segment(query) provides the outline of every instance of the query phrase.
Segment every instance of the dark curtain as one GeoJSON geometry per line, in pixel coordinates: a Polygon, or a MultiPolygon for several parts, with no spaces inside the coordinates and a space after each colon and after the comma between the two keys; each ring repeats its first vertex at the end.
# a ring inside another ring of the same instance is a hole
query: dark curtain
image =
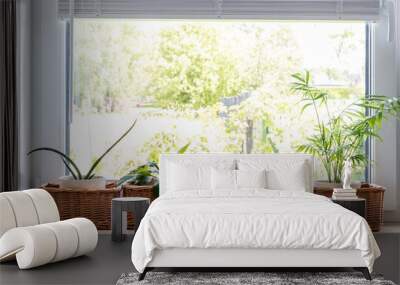
{"type": "Polygon", "coordinates": [[[0,191],[13,191],[17,190],[18,184],[18,131],[17,110],[16,75],[16,0],[0,0],[0,117],[0,171],[0,191]]]}

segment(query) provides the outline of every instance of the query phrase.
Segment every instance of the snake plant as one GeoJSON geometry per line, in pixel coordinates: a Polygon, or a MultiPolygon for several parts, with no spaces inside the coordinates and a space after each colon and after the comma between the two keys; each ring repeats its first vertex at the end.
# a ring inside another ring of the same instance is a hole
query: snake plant
{"type": "Polygon", "coordinates": [[[120,142],[127,136],[134,127],[137,121],[136,119],[131,126],[107,149],[101,156],[94,161],[89,170],[86,174],[82,174],[82,172],[77,165],[69,156],[58,150],[53,148],[48,147],[44,147],[38,148],[32,150],[27,154],[29,155],[35,152],[42,151],[47,151],[52,152],[60,156],[61,159],[65,166],[71,174],[75,180],[90,179],[95,178],[95,172],[96,168],[107,154],[120,142]]]}

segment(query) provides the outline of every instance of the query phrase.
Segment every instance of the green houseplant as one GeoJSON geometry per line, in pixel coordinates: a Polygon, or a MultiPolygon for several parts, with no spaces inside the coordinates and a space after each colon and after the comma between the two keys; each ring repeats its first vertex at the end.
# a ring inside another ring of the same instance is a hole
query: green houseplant
{"type": "Polygon", "coordinates": [[[343,171],[344,163],[346,159],[351,160],[353,166],[361,166],[366,165],[367,161],[363,147],[367,139],[370,137],[381,139],[378,134],[384,120],[387,120],[390,116],[398,117],[400,112],[400,100],[383,96],[372,95],[364,98],[357,99],[342,109],[339,113],[332,114],[329,109],[329,91],[312,86],[311,74],[307,70],[306,72],[293,74],[292,90],[302,95],[302,112],[308,108],[312,108],[316,118],[315,133],[307,138],[306,143],[297,146],[297,151],[311,154],[321,161],[329,183],[341,183],[343,171]],[[320,108],[323,108],[328,117],[326,121],[322,119],[320,108]]]}
{"type": "MultiPolygon", "coordinates": [[[[157,161],[151,161],[139,166],[128,173],[122,177],[117,181],[117,187],[121,186],[125,184],[137,186],[142,186],[147,185],[152,187],[153,191],[154,197],[159,197],[159,186],[158,182],[159,168],[157,161]]],[[[176,152],[179,154],[184,154],[189,147],[191,143],[189,142],[182,147],[176,152]]]]}
{"type": "Polygon", "coordinates": [[[96,176],[95,172],[97,167],[107,154],[129,134],[134,127],[137,120],[135,120],[127,130],[101,155],[96,159],[90,167],[87,173],[83,173],[71,157],[56,149],[47,147],[43,147],[34,149],[29,152],[28,155],[40,151],[48,151],[59,155],[61,159],[65,166],[68,170],[71,175],[67,176],[60,177],[59,181],[62,188],[76,188],[99,189],[104,189],[106,185],[106,180],[104,177],[96,176]]]}
{"type": "Polygon", "coordinates": [[[137,185],[140,186],[145,185],[149,185],[153,183],[157,180],[159,171],[159,168],[156,162],[148,162],[147,164],[141,165],[134,169],[124,176],[118,180],[117,185],[117,186],[121,186],[125,183],[129,183],[133,185],[137,185]]]}

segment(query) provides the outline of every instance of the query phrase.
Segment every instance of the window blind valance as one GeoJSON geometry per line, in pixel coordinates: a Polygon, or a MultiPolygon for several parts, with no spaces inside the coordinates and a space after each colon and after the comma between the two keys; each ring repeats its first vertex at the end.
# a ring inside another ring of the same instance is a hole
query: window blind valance
{"type": "Polygon", "coordinates": [[[381,0],[58,0],[58,14],[60,18],[68,18],[72,17],[85,18],[128,18],[151,19],[259,19],[273,20],[278,19],[299,20],[377,20],[380,18],[382,5],[381,0]]]}

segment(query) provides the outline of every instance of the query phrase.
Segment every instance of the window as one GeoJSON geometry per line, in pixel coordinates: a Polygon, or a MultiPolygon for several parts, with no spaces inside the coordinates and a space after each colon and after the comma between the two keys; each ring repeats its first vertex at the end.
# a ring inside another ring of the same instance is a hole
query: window
{"type": "MultiPolygon", "coordinates": [[[[160,152],[175,152],[181,147],[190,142],[189,152],[241,152],[245,153],[294,152],[298,144],[304,141],[306,136],[313,132],[315,118],[312,111],[301,112],[300,97],[289,90],[293,73],[310,70],[316,84],[329,90],[332,95],[331,111],[334,112],[358,97],[365,96],[366,31],[364,22],[280,21],[177,21],[85,19],[75,19],[73,40],[73,114],[70,129],[70,153],[80,165],[87,165],[107,148],[128,126],[133,120],[139,119],[135,129],[103,162],[97,173],[110,177],[118,177],[127,170],[148,160],[157,160],[160,152]]],[[[359,180],[365,174],[359,170],[359,180]]]]}

